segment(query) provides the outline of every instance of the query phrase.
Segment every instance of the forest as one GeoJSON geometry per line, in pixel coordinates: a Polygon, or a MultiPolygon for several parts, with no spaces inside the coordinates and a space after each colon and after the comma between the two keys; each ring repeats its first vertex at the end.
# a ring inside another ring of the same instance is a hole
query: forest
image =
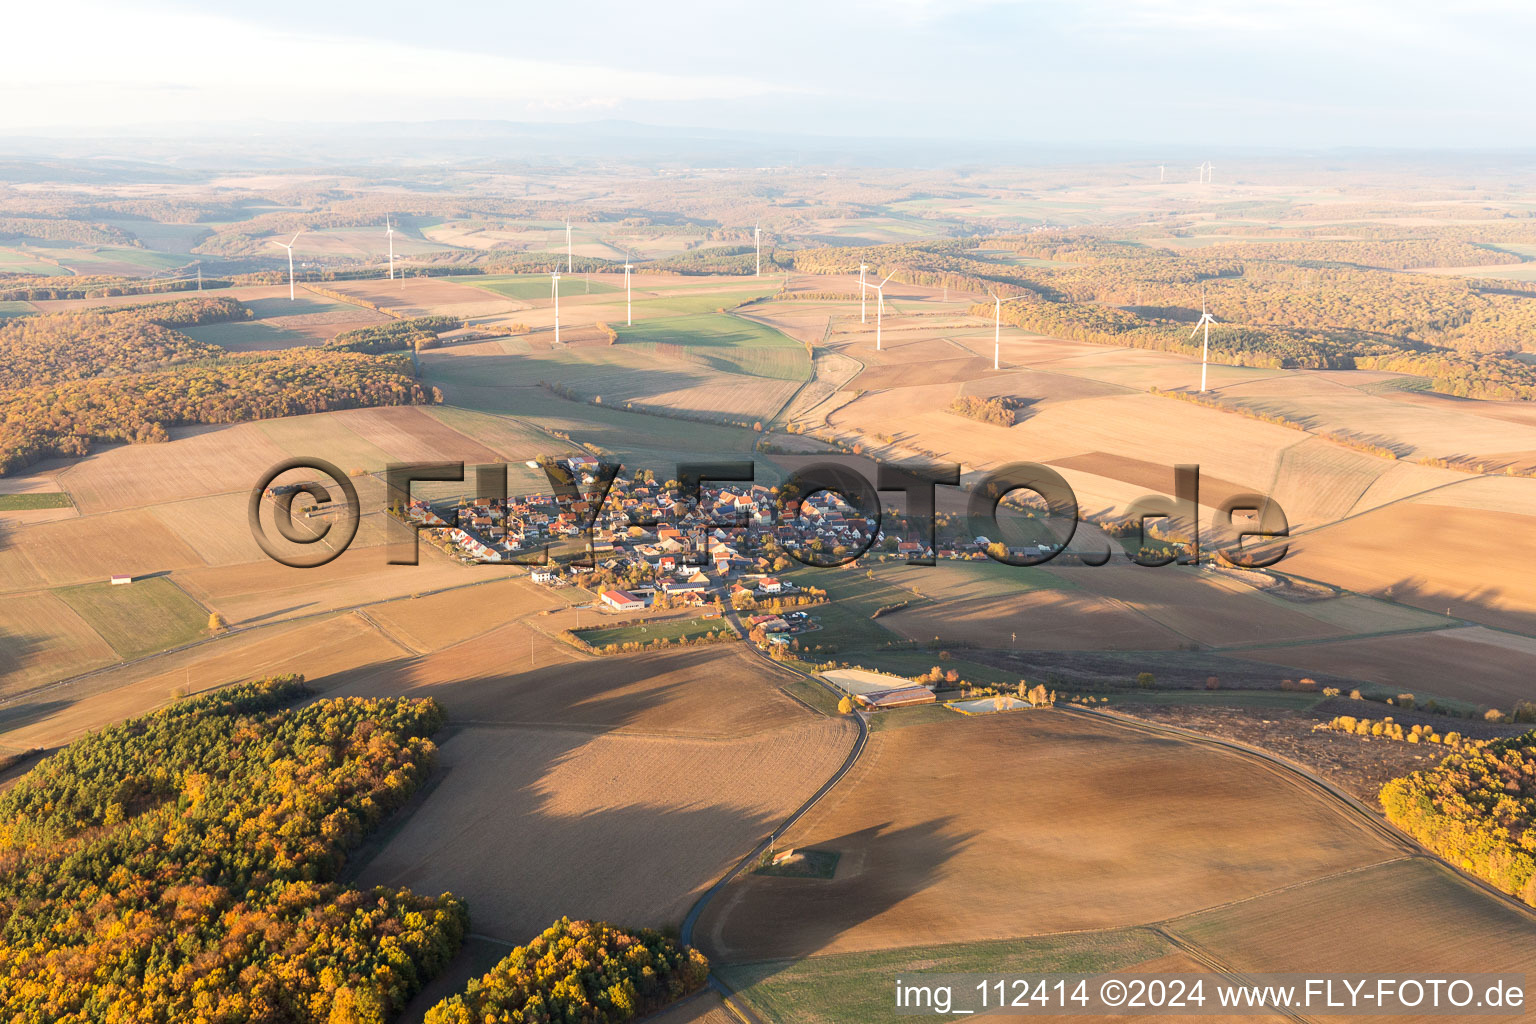
{"type": "Polygon", "coordinates": [[[425,1024],[542,1024],[546,1022],[581,1022],[585,1024],[618,1024],[656,1010],[704,986],[709,966],[703,955],[651,930],[626,931],[606,923],[562,919],[525,946],[517,947],[484,976],[470,982],[465,992],[441,1001],[426,1013],[425,1024]]]}
{"type": "Polygon", "coordinates": [[[435,347],[439,334],[462,326],[462,321],[454,317],[437,315],[412,318],[350,330],[337,335],[327,345],[336,350],[373,354],[396,351],[419,350],[435,347]]]}
{"type": "Polygon", "coordinates": [[[219,690],[87,735],[42,761],[0,798],[0,1009],[17,1024],[119,1021],[215,1024],[351,1024],[388,1019],[457,953],[467,926],[467,911],[457,899],[382,888],[360,893],[335,882],[349,851],[415,791],[430,770],[443,713],[433,699],[328,699],[297,705],[308,694],[301,677],[285,676],[219,690]]]}
{"type": "Polygon", "coordinates": [[[0,387],[11,388],[154,370],[180,363],[219,357],[224,351],[215,345],[198,342],[173,328],[248,319],[252,311],[230,298],[197,298],[116,309],[101,309],[12,318],[0,322],[0,387]]]}
{"type": "Polygon", "coordinates": [[[1387,782],[1379,795],[1388,819],[1433,852],[1530,905],[1536,906],[1536,731],[1457,750],[1444,758],[1436,767],[1387,782]]]}
{"type": "Polygon", "coordinates": [[[99,442],[155,442],[167,440],[170,427],[193,424],[219,424],[353,408],[430,403],[441,399],[434,388],[430,393],[415,379],[409,357],[398,353],[379,356],[305,349],[266,354],[234,355],[151,371],[0,390],[0,476],[49,456],[84,456],[99,442]]]}

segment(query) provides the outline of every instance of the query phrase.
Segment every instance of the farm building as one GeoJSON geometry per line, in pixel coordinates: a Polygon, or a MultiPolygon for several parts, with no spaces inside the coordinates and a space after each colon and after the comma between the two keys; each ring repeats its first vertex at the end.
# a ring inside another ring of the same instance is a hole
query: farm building
{"type": "Polygon", "coordinates": [[[616,610],[625,611],[636,611],[645,608],[645,602],[627,591],[615,588],[603,591],[600,595],[600,601],[616,610]]]}
{"type": "Polygon", "coordinates": [[[133,583],[133,576],[126,574],[113,574],[110,578],[111,585],[124,585],[133,583]]]}
{"type": "Polygon", "coordinates": [[[936,699],[932,691],[922,686],[911,687],[858,695],[854,698],[869,709],[880,710],[934,703],[936,699]]]}

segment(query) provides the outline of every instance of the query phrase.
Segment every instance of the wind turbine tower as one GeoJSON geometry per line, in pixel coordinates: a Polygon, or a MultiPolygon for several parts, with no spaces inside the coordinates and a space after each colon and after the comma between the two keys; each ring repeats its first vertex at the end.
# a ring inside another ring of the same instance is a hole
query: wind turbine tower
{"type": "Polygon", "coordinates": [[[877,293],[877,351],[882,351],[881,327],[882,323],[883,305],[883,287],[894,275],[895,271],[893,271],[877,286],[871,286],[877,293]]]}
{"type": "Polygon", "coordinates": [[[1159,184],[1165,183],[1165,165],[1159,165],[1159,184]]]}
{"type": "Polygon", "coordinates": [[[761,273],[761,253],[760,230],[760,222],[754,226],[754,238],[756,249],[756,265],[755,276],[760,277],[761,273]]]}
{"type": "Polygon", "coordinates": [[[290,289],[290,301],[296,300],[294,282],[293,246],[302,231],[295,234],[288,244],[273,239],[273,243],[285,248],[288,254],[290,289]]]}
{"type": "Polygon", "coordinates": [[[1202,287],[1202,315],[1191,334],[1191,339],[1204,328],[1204,337],[1202,351],[1201,383],[1200,392],[1205,393],[1207,389],[1207,366],[1209,342],[1209,328],[1215,322],[1213,316],[1207,311],[1204,291],[1202,287]]]}
{"type": "Polygon", "coordinates": [[[627,261],[624,267],[626,290],[627,325],[632,326],[632,311],[631,272],[633,268],[633,264],[627,261]]]}
{"type": "Polygon", "coordinates": [[[1000,370],[1000,315],[1001,299],[997,294],[988,290],[994,299],[995,306],[994,345],[994,371],[1000,370]]]}
{"type": "Polygon", "coordinates": [[[861,317],[861,324],[867,323],[866,306],[867,295],[866,290],[866,274],[869,266],[861,263],[860,268],[861,317]]]}
{"type": "Polygon", "coordinates": [[[389,279],[394,280],[395,276],[393,243],[393,228],[388,214],[386,214],[386,232],[388,240],[389,272],[389,279]]]}
{"type": "Polygon", "coordinates": [[[552,273],[552,294],[554,313],[554,343],[558,346],[560,335],[559,306],[558,307],[560,274],[557,270],[552,273]]]}
{"type": "Polygon", "coordinates": [[[573,273],[572,229],[569,221],[567,218],[565,225],[567,240],[568,262],[567,269],[567,273],[573,273]]]}

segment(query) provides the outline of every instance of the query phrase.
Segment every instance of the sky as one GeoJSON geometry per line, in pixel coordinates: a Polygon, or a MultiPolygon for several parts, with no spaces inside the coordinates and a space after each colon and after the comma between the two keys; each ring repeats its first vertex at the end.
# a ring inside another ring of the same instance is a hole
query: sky
{"type": "Polygon", "coordinates": [[[0,134],[111,134],[129,125],[188,123],[415,121],[462,119],[556,122],[621,119],[659,125],[835,136],[988,140],[1056,145],[1169,143],[1243,147],[1529,148],[1535,142],[1536,4],[1498,0],[1179,0],[774,0],[770,3],[584,0],[580,3],[269,0],[245,8],[168,0],[86,0],[66,6],[20,5],[0,17],[10,44],[0,68],[0,134]]]}

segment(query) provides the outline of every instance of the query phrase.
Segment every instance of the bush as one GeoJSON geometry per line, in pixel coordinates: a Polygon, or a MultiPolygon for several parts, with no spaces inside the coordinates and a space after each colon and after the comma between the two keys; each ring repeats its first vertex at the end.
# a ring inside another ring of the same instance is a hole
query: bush
{"type": "Polygon", "coordinates": [[[1137,687],[1143,689],[1155,689],[1156,686],[1154,673],[1143,671],[1137,675],[1136,680],[1137,687]]]}

